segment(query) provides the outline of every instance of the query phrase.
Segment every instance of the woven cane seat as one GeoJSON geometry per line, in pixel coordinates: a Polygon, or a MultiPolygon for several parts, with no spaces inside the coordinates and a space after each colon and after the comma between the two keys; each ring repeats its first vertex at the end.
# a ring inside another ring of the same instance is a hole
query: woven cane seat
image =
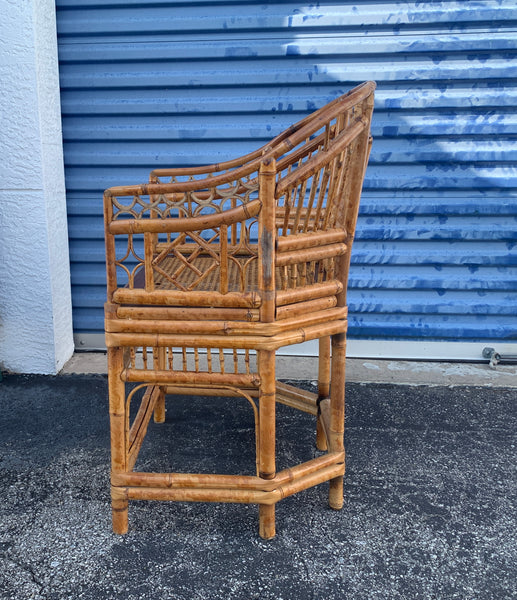
{"type": "MultiPolygon", "coordinates": [[[[154,272],[154,288],[160,290],[209,291],[218,292],[220,284],[220,268],[211,257],[199,256],[192,259],[188,258],[188,267],[185,260],[172,256],[164,259],[160,265],[160,272],[154,272]]],[[[259,289],[258,270],[258,258],[254,256],[238,256],[228,262],[227,269],[228,292],[256,291],[259,289]]],[[[277,289],[282,290],[299,287],[300,283],[303,277],[303,285],[327,280],[326,273],[323,265],[318,262],[312,263],[303,263],[275,268],[275,284],[277,289]]],[[[134,288],[144,288],[144,272],[140,271],[135,278],[134,288]]]]}

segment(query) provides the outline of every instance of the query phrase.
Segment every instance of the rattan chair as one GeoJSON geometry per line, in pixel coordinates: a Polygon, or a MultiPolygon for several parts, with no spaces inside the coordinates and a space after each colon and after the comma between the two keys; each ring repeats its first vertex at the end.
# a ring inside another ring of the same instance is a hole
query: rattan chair
{"type": "Polygon", "coordinates": [[[113,530],[124,534],[128,527],[128,499],[255,503],[259,505],[259,533],[264,539],[275,536],[275,505],[281,498],[330,480],[329,505],[337,510],[343,505],[344,445],[345,336],[347,325],[346,286],[361,189],[371,144],[370,129],[375,83],[367,82],[303,119],[257,151],[239,159],[205,167],[153,170],[148,184],[110,188],[104,196],[108,299],[105,309],[106,344],[108,348],[113,530]],[[165,395],[244,396],[255,410],[256,474],[240,475],[135,471],[135,464],[152,414],[157,423],[165,420],[165,395]],[[276,401],[315,415],[317,457],[277,472],[275,457],[275,409],[276,401]],[[275,352],[283,346],[319,339],[318,395],[275,381],[275,352]]]}

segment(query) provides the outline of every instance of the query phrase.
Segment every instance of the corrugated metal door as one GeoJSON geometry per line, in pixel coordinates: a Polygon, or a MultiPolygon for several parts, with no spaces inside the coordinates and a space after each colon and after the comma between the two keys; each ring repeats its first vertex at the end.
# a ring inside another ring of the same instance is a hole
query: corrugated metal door
{"type": "Polygon", "coordinates": [[[350,283],[350,338],[429,340],[515,340],[517,336],[517,176],[516,45],[517,11],[514,0],[467,2],[282,2],[204,1],[57,0],[57,7],[75,328],[89,344],[103,330],[104,279],[102,213],[102,190],[112,185],[141,183],[153,167],[215,162],[243,154],[259,146],[297,119],[363,80],[374,79],[378,84],[373,132],[375,140],[365,186],[350,283]]]}

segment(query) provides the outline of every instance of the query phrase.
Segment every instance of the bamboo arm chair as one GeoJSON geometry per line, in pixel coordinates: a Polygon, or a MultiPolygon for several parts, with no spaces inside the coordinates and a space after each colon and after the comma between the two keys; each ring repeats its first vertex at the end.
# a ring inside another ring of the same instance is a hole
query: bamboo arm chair
{"type": "Polygon", "coordinates": [[[344,449],[343,445],[345,337],[347,323],[346,286],[361,189],[371,144],[370,129],[375,83],[367,82],[303,119],[258,150],[238,159],[203,167],[160,169],[153,171],[147,184],[109,188],[104,196],[108,297],[104,314],[108,355],[111,435],[113,528],[120,534],[128,530],[128,499],[152,499],[198,501],[251,502],[259,504],[259,533],[264,539],[275,536],[275,504],[282,498],[322,482],[330,481],[329,504],[339,510],[343,502],[344,449]],[[256,427],[257,475],[233,475],[137,472],[133,469],[151,417],[164,422],[166,394],[244,396],[253,405],[256,427]],[[277,473],[275,458],[275,402],[280,402],[315,415],[317,423],[316,446],[326,454],[277,473]],[[275,353],[280,347],[318,338],[320,344],[318,395],[275,381],[275,353]],[[130,419],[130,406],[138,389],[145,392],[136,416],[130,419]],[[234,355],[232,369],[227,368],[224,350],[234,355]],[[206,365],[201,366],[200,352],[206,355],[206,365]],[[130,390],[126,383],[139,384],[130,390]]]}

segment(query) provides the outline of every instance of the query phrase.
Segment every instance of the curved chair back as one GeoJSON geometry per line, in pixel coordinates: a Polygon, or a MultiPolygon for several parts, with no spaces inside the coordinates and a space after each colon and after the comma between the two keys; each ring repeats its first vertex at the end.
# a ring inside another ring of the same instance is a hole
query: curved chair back
{"type": "Polygon", "coordinates": [[[211,309],[240,309],[236,311],[225,310],[225,318],[240,318],[258,309],[260,321],[274,320],[278,307],[335,294],[338,281],[339,304],[343,306],[350,254],[364,173],[369,153],[374,84],[368,81],[310,115],[288,129],[262,148],[240,159],[206,167],[162,169],[152,171],[149,184],[111,188],[105,192],[105,216],[107,259],[108,302],[123,305],[205,307],[211,309]]]}

